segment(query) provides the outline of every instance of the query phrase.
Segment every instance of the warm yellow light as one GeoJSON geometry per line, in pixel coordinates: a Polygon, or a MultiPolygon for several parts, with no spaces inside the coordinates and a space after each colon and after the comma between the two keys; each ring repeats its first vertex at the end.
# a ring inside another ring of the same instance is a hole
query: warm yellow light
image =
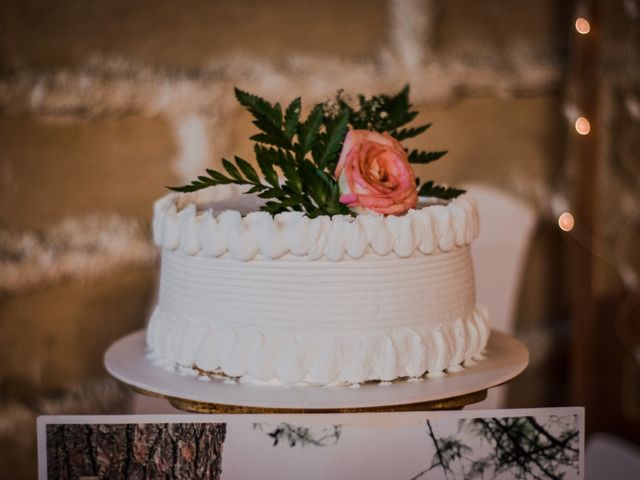
{"type": "Polygon", "coordinates": [[[572,214],[568,212],[564,212],[559,216],[558,221],[559,228],[567,232],[573,229],[575,223],[574,218],[572,214]]]}
{"type": "Polygon", "coordinates": [[[584,117],[579,117],[575,122],[575,130],[581,135],[585,135],[589,134],[590,130],[590,124],[588,120],[584,117]]]}
{"type": "Polygon", "coordinates": [[[589,33],[591,28],[588,20],[582,17],[580,17],[576,19],[575,23],[575,27],[578,32],[579,33],[584,35],[589,33]]]}

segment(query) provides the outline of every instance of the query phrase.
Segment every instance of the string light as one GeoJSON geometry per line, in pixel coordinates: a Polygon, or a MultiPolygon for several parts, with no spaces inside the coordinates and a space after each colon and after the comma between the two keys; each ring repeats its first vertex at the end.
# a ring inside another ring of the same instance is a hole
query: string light
{"type": "Polygon", "coordinates": [[[584,35],[589,33],[591,29],[591,27],[589,21],[583,17],[578,17],[575,22],[575,28],[577,32],[584,35]]]}
{"type": "MultiPolygon", "coordinates": [[[[626,295],[618,307],[614,318],[615,332],[619,343],[627,349],[640,365],[640,346],[637,335],[632,333],[633,312],[640,289],[640,270],[632,263],[633,255],[636,251],[633,236],[635,223],[640,217],[640,206],[636,205],[634,213],[625,213],[625,226],[616,230],[613,248],[608,245],[597,252],[596,232],[588,232],[582,224],[576,226],[570,203],[566,198],[559,184],[566,184],[575,169],[575,147],[577,143],[570,140],[568,152],[555,185],[557,201],[552,203],[552,214],[557,220],[559,228],[596,255],[614,265],[623,283],[626,295]]],[[[626,55],[620,57],[624,62],[622,72],[626,79],[617,78],[610,74],[605,74],[622,92],[627,114],[635,130],[640,120],[640,98],[635,90],[639,76],[637,71],[638,35],[639,30],[635,27],[640,16],[640,0],[623,0],[624,9],[627,16],[627,38],[626,55]]],[[[592,129],[588,119],[580,116],[580,109],[585,105],[575,105],[569,101],[564,107],[564,114],[568,124],[573,126],[579,135],[588,135],[592,129]]],[[[589,13],[586,8],[588,2],[580,0],[574,16],[574,28],[578,35],[573,38],[575,42],[587,40],[579,37],[589,35],[592,27],[588,19],[589,13]]],[[[624,174],[629,175],[640,185],[640,170],[636,170],[633,161],[636,156],[628,151],[620,151],[619,163],[625,171],[624,174]]],[[[611,123],[611,116],[616,113],[615,100],[609,99],[608,105],[604,108],[603,121],[597,123],[598,130],[611,123]]],[[[579,97],[576,91],[579,87],[568,82],[568,89],[564,97],[575,100],[579,97]]],[[[570,54],[568,71],[572,71],[571,66],[576,61],[570,54]]],[[[598,26],[598,18],[593,16],[594,27],[598,26]]],[[[605,95],[615,96],[610,93],[605,90],[605,95]]],[[[607,241],[606,236],[600,240],[607,241]]],[[[600,235],[608,233],[603,231],[600,235]]]]}
{"type": "Polygon", "coordinates": [[[572,214],[568,212],[564,212],[559,216],[558,220],[558,224],[561,230],[568,232],[572,230],[575,224],[574,218],[572,214]]]}
{"type": "Polygon", "coordinates": [[[575,125],[575,130],[581,135],[585,135],[589,134],[591,128],[590,125],[589,121],[584,117],[579,117],[575,122],[574,127],[575,125]]]}

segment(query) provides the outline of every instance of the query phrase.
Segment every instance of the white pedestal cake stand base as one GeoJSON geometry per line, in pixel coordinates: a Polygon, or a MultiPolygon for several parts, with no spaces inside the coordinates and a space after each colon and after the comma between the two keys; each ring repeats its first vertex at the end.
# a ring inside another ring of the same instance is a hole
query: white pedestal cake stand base
{"type": "Polygon", "coordinates": [[[488,389],[511,380],[525,369],[529,360],[527,348],[520,342],[505,333],[492,330],[485,354],[485,358],[474,365],[438,378],[426,378],[415,381],[399,381],[386,384],[370,383],[363,384],[356,388],[345,386],[328,387],[306,386],[264,386],[213,379],[202,381],[196,377],[180,374],[155,365],[146,356],[145,331],[140,330],[118,340],[105,353],[104,361],[108,372],[117,379],[143,394],[166,398],[174,407],[184,410],[205,413],[340,413],[372,411],[409,411],[457,409],[484,399],[488,389]]]}

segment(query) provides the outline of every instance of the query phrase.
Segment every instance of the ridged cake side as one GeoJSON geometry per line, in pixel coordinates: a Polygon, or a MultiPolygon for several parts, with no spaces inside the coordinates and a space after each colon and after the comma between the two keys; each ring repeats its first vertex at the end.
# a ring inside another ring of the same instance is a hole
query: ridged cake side
{"type": "Polygon", "coordinates": [[[485,312],[475,307],[473,272],[468,245],[427,256],[417,252],[404,259],[394,254],[383,256],[370,253],[356,260],[348,258],[338,262],[326,260],[311,261],[290,254],[278,259],[256,258],[248,263],[236,260],[229,255],[218,258],[187,255],[178,251],[163,250],[162,271],[159,302],[148,327],[147,341],[155,355],[169,362],[261,382],[328,384],[341,382],[356,383],[372,380],[390,380],[400,377],[418,377],[426,373],[440,374],[446,369],[456,369],[482,352],[488,339],[489,329],[485,312]]]}

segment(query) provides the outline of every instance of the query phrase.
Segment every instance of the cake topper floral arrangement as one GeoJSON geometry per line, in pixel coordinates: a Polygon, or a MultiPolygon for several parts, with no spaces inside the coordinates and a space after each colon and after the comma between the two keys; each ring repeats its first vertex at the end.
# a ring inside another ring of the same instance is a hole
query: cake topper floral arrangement
{"type": "Polygon", "coordinates": [[[190,192],[221,184],[234,184],[250,186],[247,192],[267,200],[261,209],[274,215],[286,211],[302,211],[312,218],[321,215],[354,214],[366,210],[388,215],[397,215],[417,206],[418,195],[449,200],[461,194],[463,190],[435,185],[432,180],[423,184],[415,177],[411,164],[426,164],[441,158],[447,152],[408,150],[400,142],[426,132],[430,124],[406,127],[419,113],[412,110],[409,101],[409,87],[405,86],[398,94],[392,96],[380,95],[369,97],[359,95],[356,102],[350,102],[340,90],[333,100],[315,105],[305,119],[301,120],[301,99],[296,97],[283,112],[280,103],[272,104],[256,95],[235,88],[236,99],[253,115],[253,123],[260,131],[250,138],[255,142],[254,151],[260,173],[248,162],[236,156],[233,161],[222,159],[223,171],[206,169],[207,176],[200,176],[188,185],[169,188],[179,192],[190,192]]]}

